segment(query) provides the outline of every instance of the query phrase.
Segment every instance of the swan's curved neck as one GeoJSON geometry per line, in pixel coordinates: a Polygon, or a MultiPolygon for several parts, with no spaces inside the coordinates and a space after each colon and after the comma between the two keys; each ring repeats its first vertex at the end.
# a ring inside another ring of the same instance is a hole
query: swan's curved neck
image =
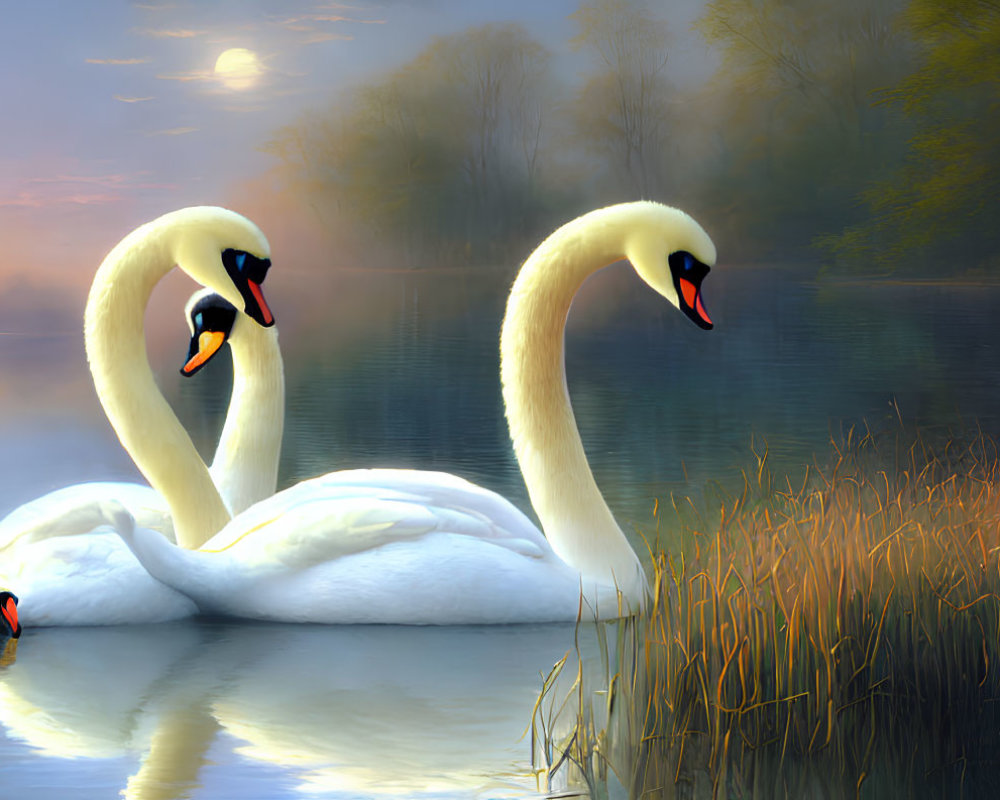
{"type": "Polygon", "coordinates": [[[226,420],[210,471],[216,486],[234,517],[253,504],[274,494],[276,487],[284,418],[284,387],[283,364],[275,328],[263,328],[240,314],[235,323],[236,328],[229,340],[233,361],[233,388],[226,420]]]}
{"type": "Polygon", "coordinates": [[[630,220],[628,205],[596,211],[572,221],[549,236],[525,262],[511,290],[501,334],[501,376],[506,413],[514,449],[535,511],[556,554],[588,579],[617,584],[627,600],[641,603],[644,583],[640,562],[613,517],[594,480],[578,432],[567,389],[564,360],[564,334],[566,319],[574,296],[586,277],[622,258],[630,220]]]}
{"type": "Polygon", "coordinates": [[[99,267],[88,297],[84,320],[86,352],[99,399],[122,444],[151,485],[163,495],[171,509],[177,543],[184,548],[197,548],[229,521],[228,512],[204,464],[189,437],[157,387],[145,351],[144,312],[155,284],[175,265],[168,240],[170,227],[151,223],[137,229],[114,248],[99,267]]]}

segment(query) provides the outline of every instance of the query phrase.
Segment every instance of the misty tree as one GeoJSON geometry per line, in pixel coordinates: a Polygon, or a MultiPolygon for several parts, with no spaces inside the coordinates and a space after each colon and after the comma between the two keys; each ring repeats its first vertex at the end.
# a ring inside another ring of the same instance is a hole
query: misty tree
{"type": "Polygon", "coordinates": [[[1000,84],[1000,5],[990,0],[912,0],[903,21],[920,48],[920,65],[884,95],[885,102],[902,113],[916,128],[908,143],[906,161],[894,175],[871,186],[863,195],[869,213],[863,222],[826,241],[831,251],[856,267],[875,264],[889,271],[901,265],[956,269],[1000,267],[1000,232],[996,223],[1000,190],[1000,111],[997,91],[1000,84]]]}
{"type": "Polygon", "coordinates": [[[516,25],[489,25],[469,31],[461,37],[440,41],[435,56],[447,64],[446,72],[456,89],[468,117],[466,127],[470,132],[465,167],[478,197],[484,205],[489,205],[489,194],[502,180],[509,162],[520,160],[518,171],[532,181],[536,172],[544,114],[543,95],[539,90],[547,70],[549,54],[540,44],[528,38],[524,30],[516,25]]]}
{"type": "Polygon", "coordinates": [[[789,248],[802,252],[820,235],[854,222],[860,214],[855,198],[863,186],[896,166],[906,131],[878,100],[878,91],[898,81],[912,64],[912,45],[895,21],[905,0],[714,0],[698,24],[708,40],[722,49],[723,62],[709,90],[715,97],[718,162],[725,167],[714,175],[712,191],[721,202],[738,195],[744,201],[735,209],[742,234],[756,240],[766,250],[789,248]]]}
{"type": "Polygon", "coordinates": [[[609,157],[611,170],[618,173],[631,194],[648,197],[660,191],[666,177],[664,168],[670,91],[665,72],[667,61],[667,22],[640,0],[597,0],[583,5],[571,16],[579,31],[572,41],[573,46],[590,54],[597,68],[579,92],[572,111],[576,134],[590,149],[609,157]]]}
{"type": "Polygon", "coordinates": [[[278,129],[262,149],[278,158],[286,177],[286,181],[294,187],[298,195],[306,200],[321,221],[328,227],[336,226],[340,210],[337,206],[337,198],[328,191],[328,187],[336,180],[330,166],[335,162],[335,152],[339,139],[339,132],[329,117],[314,111],[307,111],[301,115],[296,123],[278,129]]]}
{"type": "Polygon", "coordinates": [[[345,105],[330,111],[318,122],[315,114],[281,131],[268,147],[296,170],[306,188],[355,218],[370,232],[372,242],[401,244],[412,263],[498,258],[511,238],[526,233],[538,198],[539,153],[544,143],[548,80],[548,52],[519,26],[491,24],[435,40],[411,62],[373,83],[358,87],[345,105]]]}

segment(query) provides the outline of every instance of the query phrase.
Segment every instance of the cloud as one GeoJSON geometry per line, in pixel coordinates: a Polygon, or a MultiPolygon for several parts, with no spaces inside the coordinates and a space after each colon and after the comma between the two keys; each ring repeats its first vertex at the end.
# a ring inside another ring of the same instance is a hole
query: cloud
{"type": "Polygon", "coordinates": [[[103,205],[113,202],[118,199],[117,195],[109,193],[76,193],[53,196],[42,193],[36,193],[21,189],[15,196],[0,196],[0,207],[33,208],[40,208],[58,205],[103,205]]]}
{"type": "Polygon", "coordinates": [[[172,73],[157,74],[156,78],[162,80],[170,80],[184,82],[199,82],[212,81],[216,80],[214,73],[204,70],[196,70],[196,71],[172,73]]]}
{"type": "Polygon", "coordinates": [[[149,101],[155,98],[153,96],[133,97],[128,97],[115,94],[117,95],[113,95],[113,99],[126,103],[136,103],[149,101]]]}
{"type": "Polygon", "coordinates": [[[152,38],[194,38],[204,35],[208,32],[203,30],[181,29],[135,29],[134,32],[140,35],[152,38]]]}
{"type": "Polygon", "coordinates": [[[329,3],[315,7],[320,11],[334,10],[339,11],[359,11],[363,10],[362,7],[339,3],[329,3]]]}
{"type": "Polygon", "coordinates": [[[65,184],[69,183],[113,187],[117,188],[128,183],[135,176],[119,173],[104,175],[74,175],[60,174],[49,177],[39,177],[30,179],[27,183],[36,184],[65,184]]]}
{"type": "Polygon", "coordinates": [[[103,187],[113,189],[172,189],[177,188],[175,184],[152,183],[145,180],[149,173],[144,171],[136,173],[115,173],[100,175],[82,175],[60,174],[50,177],[29,179],[28,184],[79,184],[103,187]]]}
{"type": "Polygon", "coordinates": [[[310,13],[287,18],[277,23],[282,27],[294,31],[299,31],[311,29],[306,23],[337,23],[341,22],[363,24],[386,24],[386,19],[361,19],[354,17],[350,17],[339,14],[326,14],[310,13]]]}
{"type": "Polygon", "coordinates": [[[310,15],[309,19],[318,22],[349,22],[363,24],[385,24],[386,20],[382,19],[361,19],[348,17],[340,15],[310,15]]]}
{"type": "Polygon", "coordinates": [[[118,201],[124,193],[144,189],[167,190],[177,189],[175,185],[149,182],[145,180],[147,173],[115,173],[99,175],[56,174],[51,176],[31,178],[7,193],[0,189],[0,207],[13,208],[44,208],[57,206],[106,205],[118,201]]]}
{"type": "Polygon", "coordinates": [[[141,58],[113,59],[105,59],[89,58],[85,59],[85,63],[93,64],[114,65],[133,65],[147,63],[151,60],[148,58],[145,57],[141,58]]]}
{"type": "Polygon", "coordinates": [[[147,137],[160,136],[170,136],[183,135],[198,131],[198,127],[178,127],[154,131],[150,131],[145,134],[147,137]]]}
{"type": "Polygon", "coordinates": [[[310,33],[301,39],[300,43],[305,45],[319,43],[336,40],[343,41],[351,41],[355,38],[351,35],[343,34],[337,34],[319,31],[315,31],[310,33]]]}

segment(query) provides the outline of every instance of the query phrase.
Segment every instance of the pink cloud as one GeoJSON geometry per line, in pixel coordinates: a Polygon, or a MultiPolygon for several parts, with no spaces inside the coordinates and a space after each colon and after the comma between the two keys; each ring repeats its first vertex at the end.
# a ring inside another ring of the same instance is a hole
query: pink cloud
{"type": "Polygon", "coordinates": [[[156,78],[162,80],[171,80],[183,82],[203,82],[215,80],[214,75],[207,71],[196,71],[176,73],[171,73],[157,74],[156,78]]]}
{"type": "Polygon", "coordinates": [[[385,24],[386,20],[382,19],[362,19],[346,16],[339,14],[324,14],[312,13],[287,18],[277,24],[294,31],[301,31],[310,29],[303,23],[309,23],[324,22],[329,23],[342,22],[364,24],[385,24]]]}
{"type": "Polygon", "coordinates": [[[7,192],[0,186],[0,207],[13,208],[45,208],[59,206],[104,205],[117,202],[127,193],[136,190],[171,190],[176,186],[145,181],[142,174],[73,175],[69,174],[59,174],[51,176],[30,178],[7,192]]]}
{"type": "Polygon", "coordinates": [[[152,38],[192,38],[204,35],[207,31],[202,30],[182,29],[138,29],[134,31],[140,35],[152,38]]]}
{"type": "Polygon", "coordinates": [[[311,15],[309,18],[314,21],[321,22],[349,22],[363,24],[385,24],[386,20],[382,19],[360,19],[347,17],[340,15],[311,15]]]}
{"type": "Polygon", "coordinates": [[[114,202],[120,197],[116,194],[102,193],[77,193],[58,195],[49,195],[22,190],[12,197],[6,197],[0,196],[0,207],[41,208],[56,205],[100,205],[114,202]]]}
{"type": "Polygon", "coordinates": [[[85,63],[93,64],[112,65],[134,65],[148,63],[151,59],[143,57],[145,58],[111,59],[105,59],[89,58],[85,59],[85,63]]]}

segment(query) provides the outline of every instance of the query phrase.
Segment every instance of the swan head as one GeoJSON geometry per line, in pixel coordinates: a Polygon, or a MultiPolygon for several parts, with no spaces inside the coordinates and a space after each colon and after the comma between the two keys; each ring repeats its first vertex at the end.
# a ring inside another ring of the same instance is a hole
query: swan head
{"type": "Polygon", "coordinates": [[[185,315],[191,335],[187,361],[180,371],[182,375],[189,377],[195,374],[215,356],[229,339],[236,323],[238,313],[235,307],[217,293],[210,289],[202,289],[192,295],[185,307],[185,315]]]}
{"type": "Polygon", "coordinates": [[[7,634],[2,638],[19,638],[21,634],[22,630],[18,617],[17,606],[18,600],[17,596],[8,591],[0,591],[0,632],[7,634]]]}
{"type": "Polygon", "coordinates": [[[270,249],[267,239],[256,225],[240,214],[219,207],[193,207],[166,215],[163,221],[177,223],[177,234],[173,237],[171,250],[175,262],[197,282],[216,291],[230,303],[262,326],[268,327],[274,324],[274,319],[260,288],[270,266],[270,249]]]}
{"type": "Polygon", "coordinates": [[[712,241],[702,227],[686,213],[678,209],[654,203],[645,202],[637,204],[636,225],[631,227],[626,239],[625,254],[641,278],[656,291],[667,299],[697,325],[707,330],[714,326],[702,299],[701,283],[716,261],[716,250],[712,241]]]}

